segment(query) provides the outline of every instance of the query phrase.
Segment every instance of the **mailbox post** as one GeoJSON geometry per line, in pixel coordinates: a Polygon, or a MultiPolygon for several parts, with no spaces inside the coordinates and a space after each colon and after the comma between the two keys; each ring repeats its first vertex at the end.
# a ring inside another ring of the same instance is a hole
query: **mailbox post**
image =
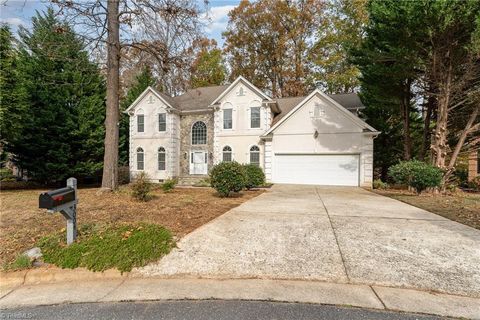
{"type": "Polygon", "coordinates": [[[73,243],[77,236],[76,213],[76,206],[78,202],[77,195],[77,181],[74,177],[67,180],[67,187],[42,193],[39,198],[39,208],[43,208],[47,209],[49,213],[60,212],[64,216],[67,221],[67,245],[73,243]]]}

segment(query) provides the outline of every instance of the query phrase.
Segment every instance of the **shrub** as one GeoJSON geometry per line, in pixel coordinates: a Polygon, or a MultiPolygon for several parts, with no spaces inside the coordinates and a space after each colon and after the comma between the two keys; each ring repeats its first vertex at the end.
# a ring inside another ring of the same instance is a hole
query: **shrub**
{"type": "Polygon", "coordinates": [[[169,192],[174,189],[177,183],[177,180],[175,179],[168,179],[163,182],[161,187],[164,192],[169,192]]]}
{"type": "Polygon", "coordinates": [[[262,186],[265,182],[265,175],[263,171],[259,166],[251,164],[244,164],[243,167],[245,175],[245,185],[246,189],[250,189],[256,187],[262,186]]]}
{"type": "Polygon", "coordinates": [[[480,189],[480,176],[475,177],[475,178],[468,182],[468,187],[474,190],[479,191],[480,189]]]}
{"type": "Polygon", "coordinates": [[[439,168],[423,162],[415,160],[401,162],[389,168],[389,174],[396,183],[407,185],[414,188],[418,194],[428,188],[439,187],[442,179],[443,172],[439,168]]]}
{"type": "Polygon", "coordinates": [[[373,182],[373,188],[375,189],[379,189],[384,190],[388,188],[388,184],[379,179],[375,179],[373,182]]]}
{"type": "Polygon", "coordinates": [[[11,170],[7,168],[1,168],[0,171],[0,181],[11,182],[9,181],[14,181],[16,180],[11,170]]]}
{"type": "Polygon", "coordinates": [[[245,186],[245,174],[243,168],[239,163],[235,162],[223,162],[216,165],[211,169],[210,175],[211,185],[222,197],[228,197],[231,192],[238,192],[242,190],[245,186]]]}
{"type": "Polygon", "coordinates": [[[142,201],[148,201],[150,197],[150,192],[152,188],[152,184],[149,180],[149,179],[148,175],[144,172],[140,172],[136,177],[136,178],[131,187],[132,191],[132,196],[136,199],[142,201]]]}

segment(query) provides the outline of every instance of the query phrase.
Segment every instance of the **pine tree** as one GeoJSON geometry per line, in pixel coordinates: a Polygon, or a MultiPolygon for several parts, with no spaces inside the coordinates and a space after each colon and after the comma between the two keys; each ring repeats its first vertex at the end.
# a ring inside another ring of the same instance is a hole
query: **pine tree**
{"type": "MultiPolygon", "coordinates": [[[[144,90],[150,86],[153,86],[156,82],[149,67],[144,67],[142,71],[137,75],[134,82],[121,102],[121,111],[125,111],[140,95],[144,90]]],[[[120,116],[119,143],[119,164],[123,166],[128,165],[129,157],[129,116],[122,112],[120,116]]]]}
{"type": "MultiPolygon", "coordinates": [[[[0,28],[0,145],[3,153],[5,146],[20,135],[22,122],[21,119],[25,112],[26,105],[25,100],[26,95],[21,85],[20,78],[18,71],[18,52],[14,45],[15,41],[8,25],[2,25],[0,28]]],[[[2,159],[6,157],[2,153],[2,159]]]]}
{"type": "Polygon", "coordinates": [[[104,82],[96,65],[89,61],[87,53],[82,42],[67,23],[59,22],[51,8],[45,13],[38,13],[32,19],[32,31],[22,28],[19,32],[21,43],[18,67],[22,85],[27,94],[28,108],[20,120],[22,127],[21,134],[6,146],[13,155],[15,163],[21,168],[26,170],[29,178],[45,183],[61,181],[70,176],[82,177],[96,174],[102,166],[104,128],[103,124],[105,105],[104,101],[105,91],[104,82]]]}

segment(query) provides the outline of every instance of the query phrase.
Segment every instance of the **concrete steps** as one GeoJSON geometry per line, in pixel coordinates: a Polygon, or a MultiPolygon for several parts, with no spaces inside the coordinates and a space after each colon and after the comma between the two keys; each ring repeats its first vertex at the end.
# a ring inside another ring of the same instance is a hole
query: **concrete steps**
{"type": "Polygon", "coordinates": [[[191,186],[202,181],[203,180],[209,177],[208,175],[197,175],[193,176],[180,176],[178,179],[178,185],[181,186],[191,186]]]}

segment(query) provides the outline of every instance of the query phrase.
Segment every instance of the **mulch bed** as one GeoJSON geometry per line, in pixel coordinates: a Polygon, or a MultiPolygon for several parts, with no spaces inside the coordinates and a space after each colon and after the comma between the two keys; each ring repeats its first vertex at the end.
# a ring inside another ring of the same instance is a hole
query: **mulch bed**
{"type": "Polygon", "coordinates": [[[429,193],[422,193],[421,195],[417,195],[411,192],[404,190],[387,190],[374,190],[376,193],[393,198],[434,213],[449,219],[472,227],[480,230],[480,194],[476,193],[469,193],[460,191],[445,195],[441,195],[429,193]]]}
{"type": "MultiPolygon", "coordinates": [[[[212,188],[178,188],[168,193],[158,190],[153,191],[153,198],[147,202],[140,202],[135,200],[130,196],[128,187],[123,187],[115,193],[98,193],[98,188],[79,189],[78,224],[92,223],[101,224],[113,224],[143,222],[159,224],[171,230],[176,237],[181,237],[244,202],[262,193],[264,191],[246,191],[229,198],[220,198],[212,188]]],[[[66,227],[65,219],[58,213],[52,215],[42,209],[38,209],[38,197],[42,190],[25,190],[5,191],[1,190],[0,195],[0,264],[14,260],[18,254],[34,246],[39,239],[46,235],[56,232],[66,227]]]]}

